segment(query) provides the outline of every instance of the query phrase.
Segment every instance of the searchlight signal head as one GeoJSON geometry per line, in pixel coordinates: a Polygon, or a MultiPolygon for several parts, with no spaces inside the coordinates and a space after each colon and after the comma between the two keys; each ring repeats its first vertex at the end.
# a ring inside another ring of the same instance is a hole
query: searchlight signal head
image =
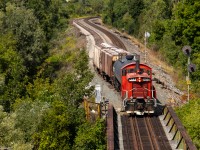
{"type": "Polygon", "coordinates": [[[191,53],[192,50],[190,46],[187,45],[183,47],[182,50],[185,55],[189,57],[191,53]]]}
{"type": "Polygon", "coordinates": [[[189,64],[188,67],[188,71],[191,72],[191,73],[196,71],[196,67],[195,64],[189,64]]]}

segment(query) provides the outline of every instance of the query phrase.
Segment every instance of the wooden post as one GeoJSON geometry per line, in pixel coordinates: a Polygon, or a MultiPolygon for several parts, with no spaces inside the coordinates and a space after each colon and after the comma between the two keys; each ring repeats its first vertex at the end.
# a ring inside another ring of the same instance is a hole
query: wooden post
{"type": "Polygon", "coordinates": [[[100,119],[101,117],[101,104],[97,104],[98,110],[98,115],[100,119]]]}
{"type": "Polygon", "coordinates": [[[84,100],[84,105],[86,117],[86,120],[89,120],[89,111],[88,102],[85,98],[84,100]]]}

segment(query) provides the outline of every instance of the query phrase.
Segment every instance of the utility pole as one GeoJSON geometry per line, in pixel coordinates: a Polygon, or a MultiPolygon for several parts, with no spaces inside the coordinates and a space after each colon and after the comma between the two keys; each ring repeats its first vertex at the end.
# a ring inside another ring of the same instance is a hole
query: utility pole
{"type": "Polygon", "coordinates": [[[145,50],[144,54],[145,52],[144,60],[145,58],[145,63],[147,63],[147,49],[146,51],[147,47],[146,49],[147,41],[147,40],[150,36],[150,33],[145,31],[145,50]]]}
{"type": "MultiPolygon", "coordinates": [[[[146,43],[147,45],[146,40],[146,35],[145,38],[145,58],[144,56],[145,60],[145,64],[147,62],[146,57],[146,43]]],[[[145,31],[145,33],[146,33],[146,32],[145,31]]]]}

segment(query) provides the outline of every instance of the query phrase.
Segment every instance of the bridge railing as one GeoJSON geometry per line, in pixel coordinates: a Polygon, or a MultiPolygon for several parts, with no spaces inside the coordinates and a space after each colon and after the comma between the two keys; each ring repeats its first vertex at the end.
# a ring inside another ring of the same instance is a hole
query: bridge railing
{"type": "Polygon", "coordinates": [[[108,106],[107,121],[106,119],[107,125],[107,150],[112,150],[119,149],[118,131],[117,116],[117,114],[114,108],[110,103],[108,106]]]}
{"type": "Polygon", "coordinates": [[[166,106],[168,107],[164,107],[163,112],[163,119],[162,117],[165,126],[166,126],[167,131],[170,135],[170,137],[175,149],[192,150],[197,150],[196,146],[193,143],[191,139],[187,133],[185,128],[183,126],[181,122],[178,117],[174,111],[172,107],[166,106]]]}

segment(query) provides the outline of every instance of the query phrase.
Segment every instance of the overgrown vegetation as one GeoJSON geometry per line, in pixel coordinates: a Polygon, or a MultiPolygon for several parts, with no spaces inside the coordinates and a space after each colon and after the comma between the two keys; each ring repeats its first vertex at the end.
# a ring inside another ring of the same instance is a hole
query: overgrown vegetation
{"type": "Polygon", "coordinates": [[[200,128],[199,130],[200,124],[200,116],[199,118],[200,110],[200,99],[195,99],[191,101],[187,104],[176,110],[177,113],[182,122],[190,135],[192,139],[192,140],[197,147],[197,149],[200,149],[200,128]]]}
{"type": "Polygon", "coordinates": [[[33,0],[29,1],[19,0],[5,0],[0,2],[0,94],[0,147],[9,147],[15,150],[42,149],[91,149],[105,149],[105,136],[103,120],[100,120],[94,124],[86,121],[84,111],[81,105],[83,96],[88,95],[93,91],[93,87],[88,88],[88,84],[93,76],[88,67],[88,56],[83,46],[79,44],[71,28],[69,28],[69,17],[70,13],[68,9],[68,3],[61,0],[33,0]],[[89,135],[99,135],[94,139],[89,139],[82,130],[83,127],[87,128],[89,135]],[[93,145],[92,148],[88,143],[93,145]]]}

